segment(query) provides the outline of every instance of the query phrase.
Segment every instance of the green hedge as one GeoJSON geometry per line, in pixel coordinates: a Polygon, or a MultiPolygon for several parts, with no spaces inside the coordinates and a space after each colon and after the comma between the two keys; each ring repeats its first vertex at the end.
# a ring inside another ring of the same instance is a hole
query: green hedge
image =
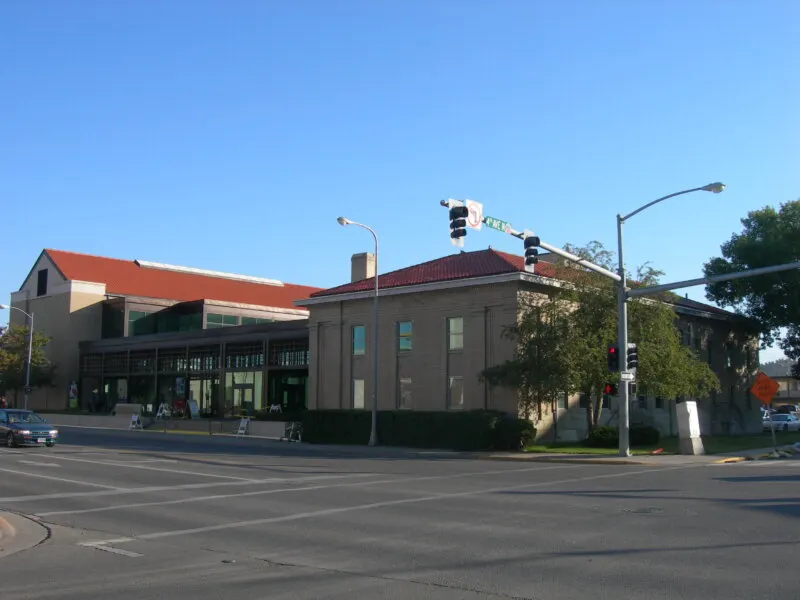
{"type": "MultiPolygon", "coordinates": [[[[592,430],[584,443],[585,446],[599,448],[613,448],[618,447],[619,441],[618,431],[616,427],[600,426],[592,430]]],[[[659,443],[660,439],[660,431],[652,426],[632,425],[629,431],[629,442],[632,447],[651,446],[659,443]]]]}
{"type": "MultiPolygon", "coordinates": [[[[531,422],[510,417],[503,413],[494,411],[439,412],[406,411],[379,411],[378,416],[378,440],[381,445],[405,447],[445,449],[470,451],[485,450],[519,450],[533,440],[535,430],[531,422]]],[[[304,441],[321,444],[353,444],[366,445],[369,440],[371,425],[371,412],[361,410],[308,410],[304,416],[304,441]]]]}

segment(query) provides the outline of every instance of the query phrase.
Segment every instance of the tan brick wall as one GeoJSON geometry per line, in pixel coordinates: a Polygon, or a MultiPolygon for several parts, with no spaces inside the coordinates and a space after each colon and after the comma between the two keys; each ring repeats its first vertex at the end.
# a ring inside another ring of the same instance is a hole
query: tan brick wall
{"type": "MultiPolygon", "coordinates": [[[[69,383],[78,379],[79,367],[79,354],[78,345],[80,341],[100,338],[101,332],[103,294],[68,291],[69,284],[62,284],[60,288],[56,287],[52,288],[56,293],[14,302],[13,305],[34,315],[34,329],[51,338],[46,351],[50,361],[56,365],[56,377],[52,388],[34,389],[29,398],[29,409],[58,409],[67,407],[69,383]]],[[[25,325],[25,317],[17,311],[11,311],[11,325],[25,325]]],[[[17,399],[17,405],[22,406],[23,396],[21,390],[17,399]]]]}
{"type": "MultiPolygon", "coordinates": [[[[515,321],[518,283],[506,283],[495,285],[380,297],[379,308],[379,376],[378,401],[380,410],[393,410],[397,406],[399,376],[412,377],[412,407],[416,410],[443,410],[447,408],[448,376],[463,376],[465,409],[492,408],[513,411],[517,400],[512,392],[500,388],[489,389],[477,379],[483,369],[513,356],[512,343],[501,336],[503,329],[515,321]],[[456,352],[447,351],[447,317],[462,317],[464,321],[464,350],[456,352]],[[411,321],[413,325],[412,351],[406,353],[398,351],[397,326],[398,321],[411,321]]],[[[310,341],[312,361],[310,372],[310,406],[322,408],[348,408],[352,406],[352,382],[353,378],[365,380],[365,408],[371,407],[372,329],[372,299],[311,306],[310,341]],[[366,353],[362,356],[352,356],[352,329],[354,325],[366,325],[366,353]]]]}
{"type": "MultiPolygon", "coordinates": [[[[517,405],[516,395],[511,389],[488,388],[478,381],[478,372],[513,356],[513,342],[502,337],[503,329],[513,323],[520,307],[541,301],[553,288],[527,283],[504,283],[380,297],[379,384],[378,390],[379,410],[394,410],[397,406],[399,376],[412,377],[413,410],[443,410],[447,408],[447,376],[464,376],[465,409],[491,408],[514,412],[517,405]],[[447,352],[447,317],[464,317],[464,351],[447,352]],[[397,350],[396,322],[413,321],[413,350],[404,355],[397,350]]],[[[371,352],[372,298],[311,306],[310,319],[310,407],[334,409],[352,407],[352,380],[356,378],[365,380],[365,409],[371,406],[371,352]],[[366,326],[366,353],[362,356],[351,356],[351,327],[357,324],[366,326]]],[[[737,433],[761,430],[758,403],[746,391],[757,367],[757,342],[753,337],[734,328],[731,322],[694,316],[680,315],[679,328],[686,332],[690,323],[693,328],[691,344],[700,339],[699,357],[708,360],[720,379],[722,390],[715,398],[698,399],[704,434],[737,433]],[[750,348],[749,364],[745,348],[750,348]],[[727,366],[730,352],[731,366],[727,366]]],[[[538,426],[538,437],[543,440],[562,439],[583,439],[586,434],[586,415],[576,395],[568,399],[568,408],[558,410],[557,428],[548,406],[538,426]]],[[[666,399],[657,404],[654,397],[632,400],[631,421],[657,426],[664,435],[676,434],[675,401],[666,399]]],[[[617,399],[612,397],[610,407],[602,411],[601,424],[616,425],[617,399]]]]}

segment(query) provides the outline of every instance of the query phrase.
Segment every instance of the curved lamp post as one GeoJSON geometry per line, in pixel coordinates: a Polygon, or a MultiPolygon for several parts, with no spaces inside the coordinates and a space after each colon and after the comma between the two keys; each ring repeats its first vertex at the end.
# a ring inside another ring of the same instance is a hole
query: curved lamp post
{"type": "Polygon", "coordinates": [[[353,225],[364,229],[370,232],[374,239],[375,251],[375,264],[374,287],[372,340],[372,380],[371,401],[372,405],[371,410],[371,430],[369,444],[371,447],[377,445],[377,398],[378,376],[378,362],[379,358],[378,345],[378,305],[379,299],[378,262],[378,254],[379,248],[378,237],[375,231],[368,226],[341,216],[337,218],[337,222],[343,226],[353,225]]]}
{"type": "Polygon", "coordinates": [[[620,359],[620,374],[619,395],[620,401],[619,422],[619,456],[630,456],[629,431],[629,382],[624,375],[627,371],[627,351],[628,341],[626,276],[624,266],[622,227],[627,220],[650,207],[663,201],[678,196],[699,191],[719,193],[725,189],[725,183],[715,182],[704,186],[688,189],[667,195],[650,202],[624,216],[617,214],[618,258],[618,272],[620,279],[618,286],[618,344],[620,359]]]}
{"type": "Polygon", "coordinates": [[[30,387],[30,378],[32,353],[33,327],[34,316],[19,308],[11,305],[0,304],[0,309],[16,310],[23,314],[30,319],[30,324],[28,340],[25,386],[24,393],[24,409],[27,410],[28,406],[28,398],[30,387]]]}

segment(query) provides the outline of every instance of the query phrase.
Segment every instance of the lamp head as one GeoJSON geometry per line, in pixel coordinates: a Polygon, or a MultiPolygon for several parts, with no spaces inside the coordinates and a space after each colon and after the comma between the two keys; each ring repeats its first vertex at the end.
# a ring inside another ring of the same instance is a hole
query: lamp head
{"type": "Polygon", "coordinates": [[[4,304],[0,304],[0,310],[11,308],[9,306],[4,304]]]}
{"type": "Polygon", "coordinates": [[[726,186],[724,183],[719,182],[715,182],[703,187],[703,190],[708,191],[714,193],[720,193],[725,190],[726,186]]]}
{"type": "Polygon", "coordinates": [[[348,225],[352,223],[352,221],[344,217],[341,216],[337,218],[337,222],[341,225],[344,226],[348,225]]]}

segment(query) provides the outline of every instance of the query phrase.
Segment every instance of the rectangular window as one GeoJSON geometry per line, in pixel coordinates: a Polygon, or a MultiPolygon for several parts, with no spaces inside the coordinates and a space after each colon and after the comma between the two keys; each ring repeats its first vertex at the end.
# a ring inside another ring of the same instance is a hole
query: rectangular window
{"type": "Polygon", "coordinates": [[[638,405],[639,409],[643,410],[647,410],[647,397],[643,395],[640,395],[637,397],[638,401],[638,405]]]}
{"type": "Polygon", "coordinates": [[[658,409],[663,409],[664,407],[664,399],[661,397],[656,397],[655,400],[655,408],[658,409]]]}
{"type": "Polygon", "coordinates": [[[238,326],[239,324],[239,317],[235,315],[227,315],[208,313],[206,316],[206,329],[221,328],[221,327],[238,326]]]}
{"type": "Polygon", "coordinates": [[[463,350],[463,317],[451,317],[447,319],[448,337],[448,351],[458,351],[463,350]]]}
{"type": "Polygon", "coordinates": [[[129,310],[128,315],[128,336],[143,335],[154,333],[156,332],[155,325],[155,315],[149,312],[129,310]]]}
{"type": "Polygon", "coordinates": [[[365,381],[362,379],[353,379],[352,394],[353,409],[365,409],[365,399],[364,395],[365,389],[365,381]]]}
{"type": "Polygon", "coordinates": [[[241,325],[250,325],[268,323],[275,321],[271,319],[252,317],[241,316],[241,325]]]}
{"type": "Polygon", "coordinates": [[[366,348],[366,327],[363,325],[356,325],[352,327],[352,355],[357,356],[364,355],[366,348]]]}
{"type": "Polygon", "coordinates": [[[464,394],[463,377],[457,376],[449,377],[448,396],[448,408],[453,409],[464,409],[464,394]]]}
{"type": "Polygon", "coordinates": [[[610,408],[610,399],[609,395],[605,394],[602,395],[601,404],[602,408],[610,408]]]}
{"type": "Polygon", "coordinates": [[[409,377],[400,377],[398,384],[398,409],[408,409],[412,408],[412,389],[411,391],[412,379],[409,377]]]}
{"type": "Polygon", "coordinates": [[[413,327],[411,321],[398,322],[398,347],[401,352],[412,350],[412,341],[413,327]]]}
{"type": "Polygon", "coordinates": [[[48,273],[48,269],[40,269],[37,274],[37,296],[47,295],[48,273]]]}
{"type": "Polygon", "coordinates": [[[567,394],[564,392],[559,392],[556,401],[556,405],[558,409],[567,409],[567,394]]]}
{"type": "Polygon", "coordinates": [[[582,392],[579,395],[579,408],[582,408],[587,409],[590,407],[589,402],[589,398],[587,394],[582,392]]]}

